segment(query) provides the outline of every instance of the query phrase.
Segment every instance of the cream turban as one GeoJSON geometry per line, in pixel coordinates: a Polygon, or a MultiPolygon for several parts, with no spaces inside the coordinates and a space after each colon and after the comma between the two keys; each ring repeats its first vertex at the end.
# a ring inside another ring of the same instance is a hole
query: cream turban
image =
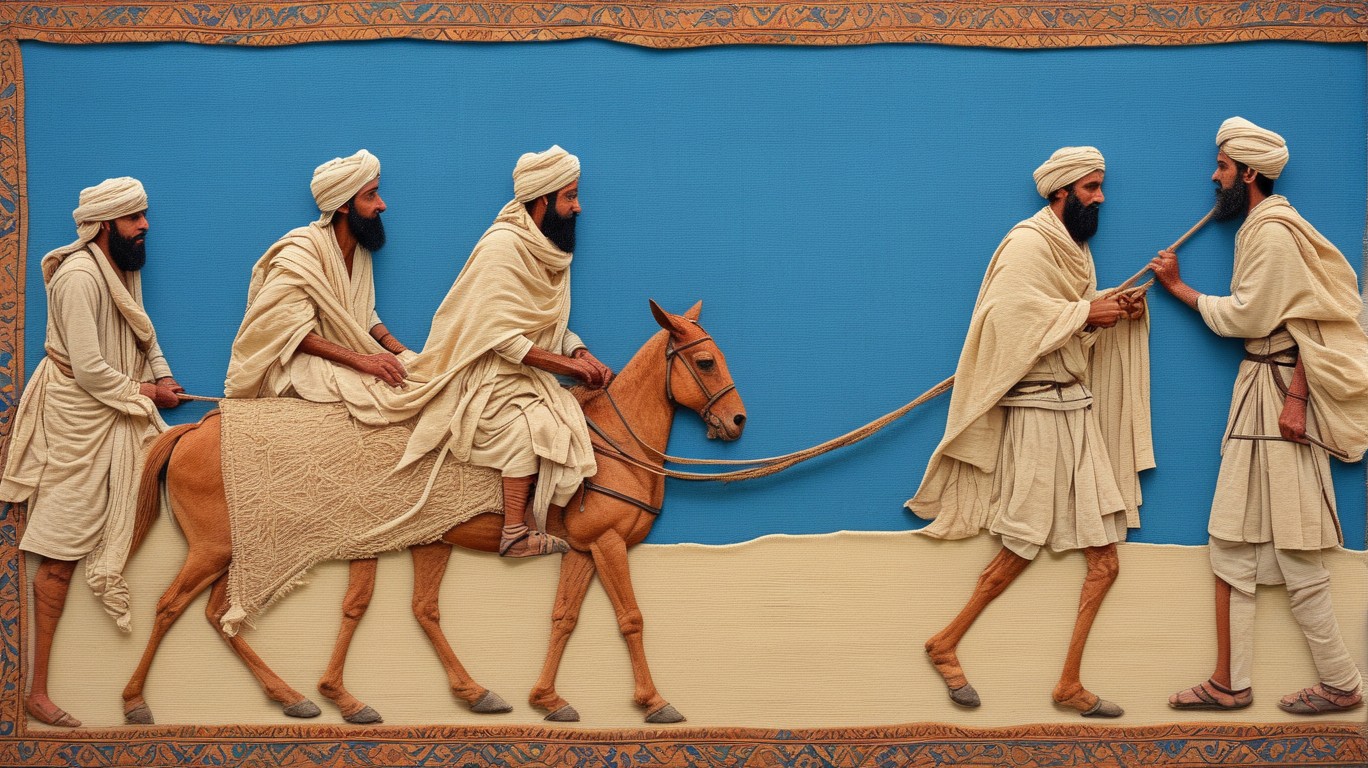
{"type": "Polygon", "coordinates": [[[1289,151],[1281,135],[1262,128],[1239,116],[1226,119],[1220,127],[1216,137],[1217,146],[1231,158],[1248,166],[1269,179],[1278,179],[1289,158],[1289,151]]]}
{"type": "Polygon", "coordinates": [[[147,198],[143,185],[137,180],[130,177],[121,177],[106,180],[95,186],[83,189],[78,197],[78,206],[72,214],[77,230],[77,239],[73,242],[49,252],[41,262],[45,281],[49,279],[66,256],[81,249],[98,235],[100,223],[146,210],[148,206],[147,198]]]}
{"type": "Polygon", "coordinates": [[[515,199],[520,202],[526,202],[562,189],[580,177],[580,163],[578,158],[557,145],[553,145],[550,149],[540,153],[526,153],[519,158],[513,173],[515,199]]]}
{"type": "Polygon", "coordinates": [[[136,179],[129,177],[121,177],[106,180],[98,185],[80,191],[78,207],[71,213],[77,225],[78,243],[92,240],[98,232],[100,223],[146,210],[148,206],[146,193],[142,184],[136,179]]]}
{"type": "Polygon", "coordinates": [[[1105,170],[1105,161],[1099,150],[1089,145],[1079,147],[1064,147],[1054,152],[1049,159],[1032,173],[1040,196],[1047,198],[1055,191],[1067,186],[1093,172],[1105,170]]]}
{"type": "Polygon", "coordinates": [[[380,175],[381,165],[377,157],[364,148],[350,157],[333,159],[317,167],[311,181],[311,191],[322,214],[321,220],[328,220],[337,209],[346,204],[361,188],[380,175]]]}

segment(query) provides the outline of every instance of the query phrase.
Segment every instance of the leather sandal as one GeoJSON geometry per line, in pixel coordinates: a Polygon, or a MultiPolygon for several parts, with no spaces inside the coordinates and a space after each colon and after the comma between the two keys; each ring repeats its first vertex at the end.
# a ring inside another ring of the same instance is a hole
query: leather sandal
{"type": "Polygon", "coordinates": [[[1283,697],[1278,703],[1279,708],[1289,713],[1310,715],[1342,712],[1357,707],[1362,704],[1361,688],[1351,691],[1342,691],[1320,682],[1296,693],[1283,697]]]}
{"type": "Polygon", "coordinates": [[[538,556],[568,552],[570,548],[565,541],[557,537],[530,528],[523,523],[512,526],[506,526],[502,529],[499,554],[504,557],[517,558],[538,556]]]}
{"type": "Polygon", "coordinates": [[[1178,692],[1169,697],[1169,707],[1176,709],[1213,710],[1236,710],[1246,708],[1253,703],[1252,687],[1237,691],[1224,687],[1210,679],[1192,687],[1178,692]]]}

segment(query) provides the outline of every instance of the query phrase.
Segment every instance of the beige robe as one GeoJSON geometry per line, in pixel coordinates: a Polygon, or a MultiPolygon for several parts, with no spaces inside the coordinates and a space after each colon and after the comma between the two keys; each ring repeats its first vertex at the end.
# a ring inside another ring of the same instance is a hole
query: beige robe
{"type": "Polygon", "coordinates": [[[1147,320],[1120,322],[1116,328],[1095,333],[1083,331],[1091,300],[1097,296],[1094,267],[1089,248],[1076,244],[1048,206],[1010,230],[989,263],[957,369],[944,438],[932,456],[918,491],[905,505],[921,517],[936,521],[918,532],[938,538],[965,538],[985,528],[1034,544],[1062,548],[1093,546],[1115,539],[1118,523],[1100,519],[1123,511],[1127,527],[1138,527],[1141,498],[1136,473],[1154,466],[1149,420],[1147,320]],[[1060,392],[1072,403],[1057,408],[1005,397],[1018,383],[1043,378],[1060,383],[1078,382],[1060,392]],[[1028,473],[1042,487],[1024,496],[1004,491],[1021,484],[1028,473]]]}
{"type": "Polygon", "coordinates": [[[406,466],[433,450],[444,449],[455,459],[497,468],[512,477],[535,471],[539,477],[532,507],[541,524],[550,505],[565,504],[584,478],[594,475],[596,468],[586,423],[577,402],[552,374],[520,363],[533,345],[566,356],[585,345],[567,326],[570,310],[570,254],[558,250],[535,226],[522,203],[514,201],[505,207],[478,243],[435,316],[426,347],[410,366],[411,378],[423,383],[406,392],[391,394],[389,403],[402,411],[422,403],[422,413],[401,465],[406,466]]]}
{"type": "MultiPolygon", "coordinates": [[[[1354,273],[1342,254],[1295,211],[1282,196],[1274,195],[1255,206],[1236,238],[1234,271],[1229,296],[1200,296],[1197,306],[1205,323],[1219,335],[1246,339],[1247,352],[1266,355],[1296,346],[1309,382],[1308,432],[1357,461],[1368,446],[1368,340],[1357,320],[1362,307],[1354,273]]],[[[1282,549],[1322,549],[1342,542],[1326,451],[1289,442],[1240,439],[1234,435],[1276,436],[1284,398],[1274,378],[1281,375],[1284,385],[1291,380],[1292,368],[1242,361],[1235,385],[1222,454],[1222,462],[1209,523],[1209,534],[1225,541],[1256,543],[1270,542],[1282,549]]]]}
{"type": "Polygon", "coordinates": [[[140,274],[132,272],[127,287],[94,243],[68,254],[53,252],[42,263],[49,305],[45,345],[47,354],[34,371],[23,394],[13,428],[0,496],[7,501],[29,501],[29,513],[19,548],[55,559],[69,561],[86,558],[86,577],[95,595],[122,629],[130,629],[128,588],[121,574],[131,542],[144,441],[166,429],[153,402],[139,393],[139,383],[171,375],[141,301],[140,274]]]}
{"type": "Polygon", "coordinates": [[[296,396],[313,402],[345,402],[354,416],[374,425],[392,423],[380,402],[392,388],[373,377],[315,355],[298,353],[299,345],[310,331],[333,343],[364,355],[386,352],[369,333],[381,320],[376,312],[371,253],[357,246],[350,275],[330,224],[317,222],[288,232],[266,252],[253,268],[245,316],[233,344],[225,386],[227,398],[296,396]]]}

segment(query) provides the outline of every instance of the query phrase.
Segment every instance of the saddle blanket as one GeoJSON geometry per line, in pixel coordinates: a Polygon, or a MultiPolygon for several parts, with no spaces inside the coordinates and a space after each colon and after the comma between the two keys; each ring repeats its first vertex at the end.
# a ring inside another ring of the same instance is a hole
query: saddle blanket
{"type": "Polygon", "coordinates": [[[316,404],[294,398],[222,400],[222,469],[231,529],[232,557],[228,575],[230,608],[221,623],[229,636],[303,581],[308,568],[324,560],[370,558],[380,553],[435,541],[451,528],[484,512],[502,513],[502,490],[499,470],[444,460],[424,506],[393,529],[374,536],[374,530],[406,514],[422,496],[436,462],[435,453],[399,472],[394,471],[412,431],[412,423],[376,428],[352,420],[343,404],[316,404]]]}

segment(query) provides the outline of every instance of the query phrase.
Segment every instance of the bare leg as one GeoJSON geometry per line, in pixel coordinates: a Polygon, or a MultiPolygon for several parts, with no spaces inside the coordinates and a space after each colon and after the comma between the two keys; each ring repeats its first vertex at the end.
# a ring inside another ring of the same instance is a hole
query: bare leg
{"type": "Polygon", "coordinates": [[[543,668],[529,699],[532,705],[548,711],[547,720],[561,722],[579,721],[578,713],[555,691],[555,680],[562,657],[570,636],[576,625],[584,599],[595,572],[594,560],[586,553],[571,549],[563,558],[552,618],[552,634],[543,668]]]}
{"type": "Polygon", "coordinates": [[[498,550],[501,556],[517,558],[568,552],[569,547],[565,541],[529,526],[526,522],[527,507],[534,476],[520,477],[502,477],[502,485],[504,504],[504,525],[498,550]]]}
{"type": "Polygon", "coordinates": [[[1085,716],[1104,717],[1117,717],[1124,713],[1119,706],[1101,699],[1084,688],[1081,682],[1081,664],[1085,646],[1098,610],[1119,572],[1119,560],[1115,543],[1104,546],[1086,548],[1084,552],[1087,563],[1087,575],[1081,591],[1079,610],[1061,678],[1053,694],[1054,700],[1061,705],[1078,710],[1085,716]]]}
{"type": "Polygon", "coordinates": [[[55,631],[63,611],[70,583],[78,561],[64,561],[43,557],[38,568],[34,581],[36,643],[33,656],[33,678],[26,706],[29,716],[46,724],[67,727],[79,727],[82,723],[51,702],[47,689],[49,662],[55,631]]]}
{"type": "Polygon", "coordinates": [[[374,591],[378,561],[375,557],[350,561],[348,588],[343,600],[340,630],[328,666],[318,685],[318,691],[336,704],[347,722],[357,724],[377,723],[383,721],[379,713],[350,694],[344,686],[344,670],[349,647],[356,628],[368,607],[374,591]]]}
{"type": "Polygon", "coordinates": [[[1237,690],[1231,689],[1232,647],[1231,622],[1231,585],[1217,576],[1215,587],[1215,613],[1217,641],[1217,654],[1215,670],[1209,680],[1178,692],[1169,697],[1168,704],[1175,709],[1195,709],[1216,710],[1239,709],[1252,704],[1252,690],[1248,687],[1237,690]]]}
{"type": "Polygon", "coordinates": [[[439,602],[441,583],[447,567],[452,545],[439,541],[410,548],[414,571],[414,584],[411,608],[418,622],[428,637],[446,672],[453,694],[468,703],[473,712],[487,714],[508,712],[512,709],[499,695],[476,683],[458,659],[441,628],[439,602]]]}
{"type": "Polygon", "coordinates": [[[1013,582],[1032,562],[1003,547],[981,574],[974,591],[963,609],[948,625],[925,643],[925,649],[932,662],[945,681],[953,701],[963,706],[976,707],[980,705],[979,696],[969,684],[956,655],[956,647],[981,612],[1013,582]]]}

